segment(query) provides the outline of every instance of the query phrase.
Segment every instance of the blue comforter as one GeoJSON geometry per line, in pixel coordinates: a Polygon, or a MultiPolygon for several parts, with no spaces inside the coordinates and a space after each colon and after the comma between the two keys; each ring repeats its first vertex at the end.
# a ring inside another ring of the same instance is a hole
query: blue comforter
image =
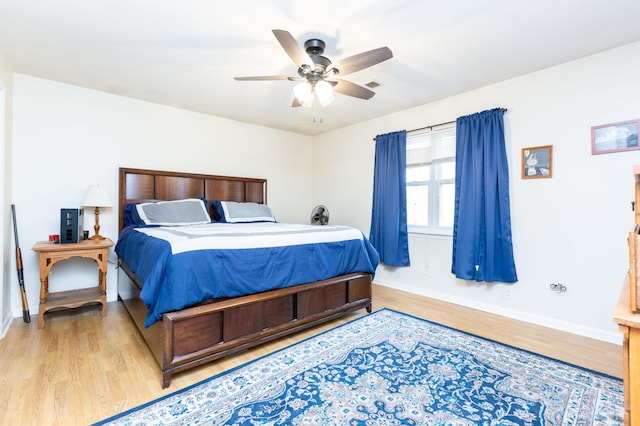
{"type": "Polygon", "coordinates": [[[237,224],[216,223],[212,224],[172,227],[128,228],[122,232],[115,249],[118,255],[142,281],[143,287],[140,296],[148,309],[145,328],[162,319],[162,313],[178,310],[215,298],[233,297],[317,281],[352,272],[374,273],[379,261],[378,253],[368,240],[357,229],[341,226],[320,226],[267,223],[237,224]]]}

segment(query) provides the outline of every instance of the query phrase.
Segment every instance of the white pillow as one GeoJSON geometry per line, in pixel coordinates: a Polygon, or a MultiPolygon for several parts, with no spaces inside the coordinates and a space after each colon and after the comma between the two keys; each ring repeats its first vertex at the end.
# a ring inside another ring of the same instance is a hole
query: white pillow
{"type": "Polygon", "coordinates": [[[224,221],[230,223],[263,222],[276,222],[275,218],[271,209],[268,205],[251,202],[243,202],[219,201],[224,215],[224,221]]]}
{"type": "Polygon", "coordinates": [[[147,225],[176,226],[210,223],[211,219],[207,210],[205,202],[200,199],[185,199],[173,201],[164,201],[138,204],[136,208],[141,220],[147,225]]]}

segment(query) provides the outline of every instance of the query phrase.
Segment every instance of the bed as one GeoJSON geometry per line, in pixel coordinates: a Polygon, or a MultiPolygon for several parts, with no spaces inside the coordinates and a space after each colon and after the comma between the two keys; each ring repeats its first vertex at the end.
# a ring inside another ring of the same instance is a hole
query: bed
{"type": "MultiPolygon", "coordinates": [[[[152,227],[139,229],[131,223],[130,213],[140,206],[154,206],[173,200],[201,200],[211,218],[221,220],[220,204],[244,206],[267,206],[267,183],[265,179],[233,177],[127,168],[119,168],[119,238],[116,247],[118,253],[118,297],[123,303],[161,369],[163,389],[168,387],[174,374],[313,326],[361,309],[371,312],[372,294],[371,286],[378,255],[364,236],[362,244],[370,251],[358,262],[324,262],[323,275],[300,273],[305,267],[292,265],[296,279],[283,283],[274,278],[258,279],[254,268],[251,276],[226,264],[223,268],[200,273],[203,261],[198,259],[196,276],[182,270],[176,277],[189,276],[187,285],[202,281],[209,281],[225,272],[225,280],[243,282],[246,290],[215,298],[217,289],[200,301],[186,300],[184,307],[159,309],[149,298],[150,291],[157,295],[156,286],[161,289],[178,285],[177,281],[152,283],[151,274],[159,280],[170,280],[172,273],[150,274],[126,253],[125,247],[144,247],[136,240],[130,243],[129,238],[143,238],[139,235],[145,233],[163,250],[174,251],[167,263],[178,257],[176,248],[180,241],[195,239],[189,232],[203,232],[204,227],[234,231],[248,225],[258,229],[276,230],[282,235],[294,233],[290,230],[280,231],[280,223],[248,224],[217,224],[195,223],[183,228],[152,227]],[[161,234],[172,234],[178,242],[155,241],[161,234]],[[212,200],[224,200],[214,205],[212,200]]],[[[308,244],[279,248],[279,252],[310,248],[308,244]]],[[[258,262],[252,252],[234,250],[234,257],[241,257],[237,253],[252,253],[250,265],[258,262]]],[[[323,226],[306,226],[304,232],[318,233],[323,226]]],[[[295,259],[305,258],[304,252],[295,252],[295,259]]],[[[341,232],[349,231],[340,227],[328,227],[341,232]]],[[[220,257],[228,251],[221,250],[215,256],[220,257]]],[[[245,241],[259,241],[253,235],[245,241]]],[[[180,289],[173,294],[189,293],[180,289]]],[[[193,249],[200,256],[202,251],[193,249]]]]}

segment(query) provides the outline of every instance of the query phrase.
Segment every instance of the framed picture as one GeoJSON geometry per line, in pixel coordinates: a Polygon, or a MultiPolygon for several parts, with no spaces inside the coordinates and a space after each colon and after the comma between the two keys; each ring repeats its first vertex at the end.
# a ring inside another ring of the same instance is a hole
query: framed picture
{"type": "Polygon", "coordinates": [[[522,179],[551,178],[552,176],[552,145],[545,146],[541,146],[525,148],[522,149],[522,179]]]}
{"type": "Polygon", "coordinates": [[[621,122],[591,127],[592,155],[634,150],[640,149],[638,142],[638,133],[640,120],[630,120],[621,122]]]}

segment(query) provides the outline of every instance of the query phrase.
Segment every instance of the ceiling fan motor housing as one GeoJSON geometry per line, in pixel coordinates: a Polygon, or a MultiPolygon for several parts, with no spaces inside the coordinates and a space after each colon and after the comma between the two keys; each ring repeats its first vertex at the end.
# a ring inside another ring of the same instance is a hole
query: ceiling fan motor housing
{"type": "Polygon", "coordinates": [[[324,52],[325,46],[325,42],[319,39],[308,39],[304,44],[305,49],[307,53],[311,56],[312,55],[320,55],[324,52]]]}
{"type": "MultiPolygon", "coordinates": [[[[318,81],[324,79],[326,76],[327,68],[333,63],[328,58],[321,55],[324,51],[325,45],[324,41],[317,39],[309,39],[304,44],[305,50],[313,62],[314,66],[310,67],[306,64],[301,66],[298,70],[299,76],[308,80],[312,85],[318,81]]],[[[333,67],[330,71],[332,75],[338,74],[338,70],[333,67]]]]}

